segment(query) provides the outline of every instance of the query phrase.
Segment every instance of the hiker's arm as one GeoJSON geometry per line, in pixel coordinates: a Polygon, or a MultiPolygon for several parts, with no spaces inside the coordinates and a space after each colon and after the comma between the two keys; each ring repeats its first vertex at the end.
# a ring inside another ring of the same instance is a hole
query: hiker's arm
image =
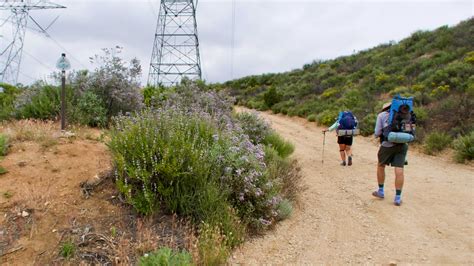
{"type": "Polygon", "coordinates": [[[382,129],[383,123],[382,118],[380,113],[377,117],[376,123],[374,131],[374,135],[377,137],[379,137],[382,133],[382,129]]]}
{"type": "Polygon", "coordinates": [[[327,131],[332,131],[338,127],[339,126],[339,122],[337,120],[333,125],[328,128],[327,131]]]}

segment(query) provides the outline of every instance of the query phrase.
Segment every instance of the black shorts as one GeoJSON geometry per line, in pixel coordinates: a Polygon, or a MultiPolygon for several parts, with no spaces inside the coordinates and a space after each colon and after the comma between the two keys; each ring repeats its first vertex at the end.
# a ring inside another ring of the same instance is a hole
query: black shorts
{"type": "Polygon", "coordinates": [[[405,163],[405,159],[407,154],[408,149],[408,145],[406,144],[399,144],[392,147],[388,147],[380,146],[378,153],[378,161],[379,165],[391,165],[392,167],[396,167],[403,168],[405,163]]]}
{"type": "Polygon", "coordinates": [[[353,144],[353,136],[338,136],[338,138],[337,143],[340,144],[344,144],[350,146],[353,144]]]}

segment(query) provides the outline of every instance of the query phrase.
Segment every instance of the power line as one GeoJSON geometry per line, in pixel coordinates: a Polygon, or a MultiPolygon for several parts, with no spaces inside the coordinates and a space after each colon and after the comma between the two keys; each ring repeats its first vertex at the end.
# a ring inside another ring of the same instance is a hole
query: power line
{"type": "Polygon", "coordinates": [[[83,63],[73,56],[73,54],[69,51],[56,40],[50,36],[49,37],[55,44],[66,52],[70,58],[74,60],[80,64],[83,68],[87,69],[88,67],[83,64],[83,63]]]}
{"type": "Polygon", "coordinates": [[[52,67],[47,65],[43,62],[28,52],[23,48],[23,52],[27,55],[29,56],[34,60],[48,69],[53,72],[54,72],[57,70],[52,67]]]}
{"type": "Polygon", "coordinates": [[[32,80],[32,81],[36,81],[39,79],[35,78],[34,78],[28,75],[21,71],[18,72],[25,77],[26,77],[32,80]]]}
{"type": "MultiPolygon", "coordinates": [[[[34,56],[30,53],[23,47],[23,52],[37,62],[45,67],[51,71],[57,71],[52,67],[47,65],[39,59],[34,56]]],[[[1,37],[8,41],[9,41],[6,37],[2,36],[0,36],[1,37]]]]}
{"type": "MultiPolygon", "coordinates": [[[[65,52],[69,55],[68,56],[80,64],[82,67],[87,69],[87,67],[79,60],[73,56],[74,55],[67,50],[69,49],[67,49],[51,36],[47,30],[42,27],[33,17],[29,16],[30,18],[37,26],[46,37],[49,38],[59,47],[65,52]]],[[[48,27],[48,28],[51,27],[51,23],[48,27]]]]}

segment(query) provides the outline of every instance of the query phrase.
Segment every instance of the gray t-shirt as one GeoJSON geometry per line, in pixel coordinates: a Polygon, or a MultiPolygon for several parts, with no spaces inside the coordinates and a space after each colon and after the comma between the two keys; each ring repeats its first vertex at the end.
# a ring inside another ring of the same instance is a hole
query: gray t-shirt
{"type": "MultiPolygon", "coordinates": [[[[374,134],[376,137],[380,137],[382,134],[382,129],[387,126],[388,126],[389,115],[390,113],[385,111],[378,114],[374,132],[374,134]]],[[[385,147],[392,147],[396,145],[397,144],[384,140],[381,145],[385,147]]]]}

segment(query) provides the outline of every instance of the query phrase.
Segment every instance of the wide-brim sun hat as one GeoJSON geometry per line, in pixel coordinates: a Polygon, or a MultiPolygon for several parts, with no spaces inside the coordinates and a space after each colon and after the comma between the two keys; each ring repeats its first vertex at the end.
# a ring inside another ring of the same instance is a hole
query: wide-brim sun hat
{"type": "Polygon", "coordinates": [[[391,107],[392,102],[391,104],[391,102],[387,102],[383,104],[381,112],[382,111],[384,111],[391,107]]]}

